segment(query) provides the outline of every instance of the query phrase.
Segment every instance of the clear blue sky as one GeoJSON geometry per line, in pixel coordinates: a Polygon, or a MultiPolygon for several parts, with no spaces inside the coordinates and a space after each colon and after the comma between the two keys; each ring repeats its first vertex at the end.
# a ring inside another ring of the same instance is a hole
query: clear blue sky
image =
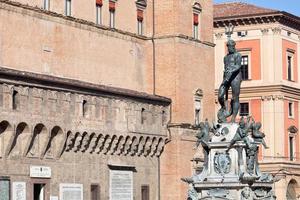
{"type": "MultiPolygon", "coordinates": [[[[241,0],[239,1],[244,2],[267,8],[276,9],[276,10],[285,11],[298,16],[300,17],[300,0],[241,0]]],[[[235,0],[213,0],[215,4],[216,3],[231,2],[235,2],[235,0]]]]}

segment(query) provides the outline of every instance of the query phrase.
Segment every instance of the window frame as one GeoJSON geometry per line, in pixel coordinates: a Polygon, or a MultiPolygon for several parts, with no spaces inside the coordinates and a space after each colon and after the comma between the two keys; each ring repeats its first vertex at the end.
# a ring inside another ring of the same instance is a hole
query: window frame
{"type": "Polygon", "coordinates": [[[65,15],[68,16],[72,16],[72,0],[65,0],[65,15]]]}
{"type": "Polygon", "coordinates": [[[150,200],[150,186],[145,184],[141,185],[141,200],[150,200]],[[146,196],[147,197],[143,198],[144,197],[143,193],[143,189],[145,189],[146,188],[147,193],[146,191],[146,196]]]}
{"type": "Polygon", "coordinates": [[[248,56],[248,79],[242,79],[243,81],[247,81],[252,80],[252,72],[251,74],[252,69],[251,56],[251,48],[250,50],[246,49],[248,50],[239,50],[239,52],[243,58],[243,56],[248,56]]]}
{"type": "Polygon", "coordinates": [[[96,24],[98,25],[102,25],[102,5],[100,5],[96,3],[96,24]]]}
{"type": "Polygon", "coordinates": [[[43,9],[49,11],[50,9],[50,0],[43,0],[43,9]]]}
{"type": "Polygon", "coordinates": [[[196,2],[196,4],[195,2],[192,8],[193,10],[192,15],[193,13],[192,17],[193,15],[192,24],[192,35],[195,40],[200,40],[201,35],[200,30],[201,32],[201,21],[202,17],[201,15],[202,11],[202,7],[201,4],[196,2]],[[198,18],[197,21],[197,25],[195,22],[195,16],[196,14],[198,18]]]}
{"type": "Polygon", "coordinates": [[[288,103],[288,118],[294,118],[294,113],[295,107],[294,109],[295,105],[294,107],[294,102],[290,101],[288,103]]]}
{"type": "Polygon", "coordinates": [[[144,34],[144,29],[143,31],[144,25],[144,24],[143,20],[137,20],[137,31],[138,35],[143,36],[144,34]]]}
{"type": "Polygon", "coordinates": [[[288,157],[289,161],[296,161],[296,134],[294,133],[289,132],[288,137],[288,157]]]}
{"type": "Polygon", "coordinates": [[[193,25],[193,38],[197,40],[199,40],[199,23],[198,25],[194,24],[193,25]]]}
{"type": "Polygon", "coordinates": [[[93,199],[93,195],[92,195],[94,191],[96,191],[95,193],[96,197],[96,200],[100,200],[101,190],[99,184],[91,184],[90,187],[91,192],[90,197],[91,195],[91,200],[95,200],[93,199]],[[96,190],[92,190],[95,189],[96,188],[96,190]]]}
{"type": "Polygon", "coordinates": [[[245,117],[249,116],[251,112],[251,108],[250,103],[249,101],[243,101],[245,102],[240,102],[239,115],[241,117],[245,117]],[[241,109],[242,111],[242,104],[248,104],[248,115],[240,115],[242,114],[241,109]]]}
{"type": "Polygon", "coordinates": [[[115,12],[117,11],[113,10],[115,11],[109,10],[109,27],[113,29],[115,28],[115,12]]]}
{"type": "Polygon", "coordinates": [[[294,74],[294,52],[288,51],[287,50],[286,59],[286,68],[287,72],[286,77],[288,82],[289,81],[294,82],[295,81],[294,74]],[[291,62],[290,65],[291,75],[289,72],[289,57],[291,62]],[[289,74],[291,77],[291,79],[289,79],[289,74]]]}

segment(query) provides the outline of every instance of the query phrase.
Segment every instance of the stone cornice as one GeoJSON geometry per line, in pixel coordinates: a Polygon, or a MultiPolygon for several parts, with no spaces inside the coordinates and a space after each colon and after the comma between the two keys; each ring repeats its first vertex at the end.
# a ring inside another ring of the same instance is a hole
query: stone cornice
{"type": "Polygon", "coordinates": [[[270,172],[274,175],[291,175],[300,176],[300,163],[296,161],[297,162],[291,161],[263,161],[265,162],[260,162],[259,164],[262,170],[262,171],[266,171],[270,172]]]}
{"type": "Polygon", "coordinates": [[[282,11],[277,11],[275,12],[264,13],[260,14],[244,15],[237,16],[223,17],[214,18],[214,28],[218,28],[228,26],[226,25],[232,24],[235,26],[239,26],[255,24],[264,24],[275,23],[277,22],[295,29],[299,31],[300,31],[300,18],[296,16],[286,12],[282,11]]]}
{"type": "MultiPolygon", "coordinates": [[[[284,95],[285,96],[291,96],[299,100],[300,100],[300,95],[299,97],[300,92],[300,88],[293,87],[285,85],[279,84],[277,85],[271,85],[247,87],[242,87],[241,90],[241,94],[253,94],[253,96],[260,96],[266,94],[274,94],[276,97],[275,93],[277,94],[279,93],[284,95]]],[[[218,94],[218,90],[216,88],[215,93],[216,96],[218,94]]],[[[231,94],[231,89],[230,92],[231,94]]]]}
{"type": "Polygon", "coordinates": [[[63,78],[47,75],[34,73],[25,71],[21,71],[12,69],[5,68],[0,66],[0,82],[3,83],[15,84],[25,86],[33,86],[38,88],[42,88],[53,89],[60,91],[75,92],[80,94],[98,95],[111,96],[132,99],[139,101],[155,103],[156,104],[168,105],[171,103],[171,99],[164,97],[156,95],[151,95],[146,93],[134,91],[132,90],[101,85],[80,81],[73,79],[63,78]]]}

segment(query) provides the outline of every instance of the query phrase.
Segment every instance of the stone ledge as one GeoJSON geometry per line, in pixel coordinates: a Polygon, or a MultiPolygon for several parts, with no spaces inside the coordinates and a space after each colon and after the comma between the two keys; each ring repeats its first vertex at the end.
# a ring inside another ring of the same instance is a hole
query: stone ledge
{"type": "Polygon", "coordinates": [[[63,78],[47,75],[34,73],[32,72],[22,71],[11,69],[6,68],[0,66],[0,82],[7,83],[12,83],[28,85],[35,85],[42,86],[50,88],[54,88],[60,91],[62,90],[75,91],[78,93],[86,93],[106,95],[112,96],[123,97],[136,100],[150,102],[158,104],[167,105],[171,104],[171,99],[157,95],[153,95],[145,93],[127,89],[113,87],[102,85],[94,84],[73,79],[63,78]]]}

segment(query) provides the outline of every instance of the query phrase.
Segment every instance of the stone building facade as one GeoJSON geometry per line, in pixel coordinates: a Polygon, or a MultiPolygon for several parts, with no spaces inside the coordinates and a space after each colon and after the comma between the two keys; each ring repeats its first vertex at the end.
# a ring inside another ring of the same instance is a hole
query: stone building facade
{"type": "Polygon", "coordinates": [[[226,45],[227,37],[224,33],[225,31],[224,26],[232,23],[235,27],[232,37],[236,42],[236,46],[238,50],[242,55],[242,72],[243,78],[240,101],[241,101],[240,115],[246,116],[251,114],[258,121],[262,121],[263,131],[266,135],[265,139],[270,148],[268,149],[261,148],[260,158],[260,164],[262,169],[270,172],[280,179],[275,185],[275,191],[278,199],[298,199],[300,194],[299,147],[300,141],[298,132],[299,126],[299,106],[300,88],[299,79],[300,33],[300,18],[289,13],[279,11],[260,7],[244,3],[225,3],[214,5],[214,37],[216,45],[215,50],[216,77],[215,88],[217,89],[222,80],[223,62],[223,58],[226,53],[226,45]]]}
{"type": "MultiPolygon", "coordinates": [[[[157,199],[159,195],[158,181],[159,173],[159,157],[168,138],[168,133],[166,127],[169,116],[169,99],[116,88],[102,87],[77,81],[58,78],[21,71],[1,69],[1,84],[0,88],[1,104],[0,136],[1,162],[1,176],[8,178],[11,184],[25,182],[26,199],[42,199],[49,200],[50,196],[68,199],[60,188],[62,184],[74,186],[76,184],[82,185],[83,199],[112,199],[110,189],[112,178],[109,174],[113,171],[132,172],[132,196],[136,199],[142,199],[141,188],[146,187],[149,197],[157,199]],[[51,171],[51,175],[32,175],[34,167],[45,167],[51,171]],[[37,193],[44,196],[37,198],[37,193]]],[[[11,198],[18,194],[18,190],[12,187],[11,198]]],[[[5,195],[5,190],[1,190],[1,195],[5,195]]]]}
{"type": "Polygon", "coordinates": [[[214,76],[213,11],[212,0],[190,0],[186,1],[170,0],[159,1],[149,0],[88,0],[84,1],[72,0],[0,0],[0,68],[2,92],[1,122],[2,142],[1,153],[3,189],[10,182],[10,195],[14,194],[15,188],[26,186],[27,200],[38,196],[39,191],[43,191],[46,199],[62,198],[64,188],[77,190],[82,188],[84,199],[111,199],[110,172],[118,171],[133,172],[124,176],[133,176],[133,198],[145,200],[164,199],[183,199],[186,195],[186,186],[179,181],[181,177],[190,175],[193,169],[191,158],[193,154],[194,132],[190,125],[197,123],[204,118],[214,119],[214,76]],[[33,175],[40,165],[42,173],[33,175]],[[44,180],[35,176],[48,176],[44,180]],[[49,179],[49,169],[52,175],[49,179]]]}

